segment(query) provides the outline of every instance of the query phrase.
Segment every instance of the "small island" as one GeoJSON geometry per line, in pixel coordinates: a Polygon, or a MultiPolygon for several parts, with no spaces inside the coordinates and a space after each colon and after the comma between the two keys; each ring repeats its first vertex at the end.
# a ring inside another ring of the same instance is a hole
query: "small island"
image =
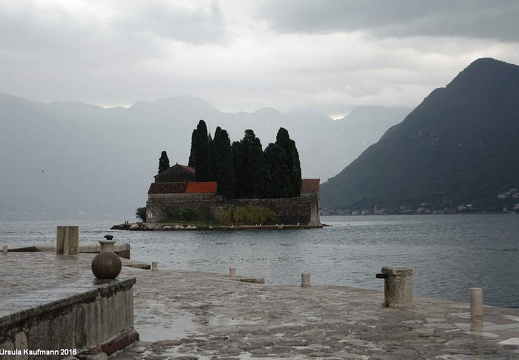
{"type": "Polygon", "coordinates": [[[319,211],[319,179],[302,179],[299,156],[295,142],[291,139],[287,130],[281,127],[277,134],[275,143],[271,143],[263,150],[261,142],[251,129],[246,130],[242,140],[231,143],[227,131],[217,127],[214,138],[208,133],[205,121],[201,119],[192,135],[190,157],[187,165],[176,164],[170,167],[167,151],[163,151],[159,160],[159,170],[149,188],[146,207],[137,209],[137,217],[141,218],[142,223],[118,225],[113,228],[143,230],[242,229],[260,228],[275,229],[310,228],[321,227],[319,211]]]}

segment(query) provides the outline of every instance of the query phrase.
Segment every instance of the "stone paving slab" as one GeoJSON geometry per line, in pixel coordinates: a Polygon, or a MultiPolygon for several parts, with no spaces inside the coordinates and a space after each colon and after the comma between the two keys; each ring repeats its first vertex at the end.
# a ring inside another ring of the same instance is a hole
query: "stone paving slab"
{"type": "Polygon", "coordinates": [[[226,276],[208,273],[177,271],[160,271],[137,272],[133,269],[126,269],[138,278],[135,287],[135,326],[141,337],[141,341],[112,356],[113,359],[268,359],[277,358],[310,359],[436,359],[449,360],[482,359],[519,359],[519,311],[512,309],[485,306],[485,316],[472,320],[469,314],[469,304],[426,298],[416,298],[414,306],[407,309],[382,307],[383,292],[339,286],[313,286],[304,289],[297,285],[289,286],[250,284],[234,281],[226,276]]]}
{"type": "MultiPolygon", "coordinates": [[[[34,291],[46,289],[50,289],[54,292],[56,287],[65,284],[78,283],[78,286],[85,286],[84,278],[95,278],[90,270],[93,258],[98,254],[92,253],[82,253],[78,255],[66,256],[68,255],[58,255],[46,252],[36,252],[26,253],[10,252],[5,255],[0,253],[0,299],[5,298],[13,294],[21,294],[34,291]]],[[[152,265],[128,259],[121,258],[124,270],[127,266],[144,267],[150,268],[152,265]]]]}
{"type": "MultiPolygon", "coordinates": [[[[138,279],[134,287],[135,327],[142,339],[110,358],[117,359],[268,359],[277,358],[310,359],[430,359],[453,360],[478,359],[519,359],[519,310],[485,306],[485,316],[473,319],[469,316],[469,304],[426,298],[415,298],[414,306],[407,309],[382,307],[383,292],[340,286],[315,286],[302,289],[299,285],[279,286],[258,284],[233,281],[228,276],[209,273],[164,270],[151,271],[123,267],[122,275],[132,275],[138,279]]],[[[94,255],[84,254],[70,257],[45,253],[10,253],[0,256],[0,301],[15,298],[23,299],[23,294],[35,291],[52,292],[61,285],[74,282],[85,277],[93,277],[89,266],[94,255]]]]}
{"type": "Polygon", "coordinates": [[[0,254],[0,299],[4,298],[12,294],[21,294],[37,290],[50,289],[57,287],[65,283],[76,282],[85,276],[89,276],[88,272],[90,268],[92,260],[95,254],[82,254],[79,256],[72,256],[56,255],[51,253],[39,252],[31,253],[16,253],[0,254]]]}

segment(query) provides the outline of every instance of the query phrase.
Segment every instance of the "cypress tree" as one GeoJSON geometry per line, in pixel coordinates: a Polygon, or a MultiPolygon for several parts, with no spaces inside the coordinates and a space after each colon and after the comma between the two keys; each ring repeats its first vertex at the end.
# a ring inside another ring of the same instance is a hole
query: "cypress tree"
{"type": "Polygon", "coordinates": [[[291,185],[292,189],[291,193],[291,197],[295,197],[300,195],[302,184],[302,175],[299,156],[297,148],[295,142],[291,139],[287,130],[283,128],[280,128],[277,134],[276,139],[276,144],[280,146],[284,151],[286,155],[286,162],[291,185]]]}
{"type": "Polygon", "coordinates": [[[247,165],[248,166],[247,171],[248,178],[251,185],[251,191],[250,198],[260,198],[264,196],[264,156],[261,142],[259,138],[255,138],[252,145],[249,150],[247,165]]]}
{"type": "Polygon", "coordinates": [[[163,150],[159,159],[159,163],[158,172],[159,173],[169,168],[170,166],[169,157],[168,159],[167,152],[163,150]]]}
{"type": "Polygon", "coordinates": [[[244,146],[242,141],[234,141],[231,146],[232,154],[233,165],[235,184],[235,198],[243,198],[244,196],[245,171],[246,155],[244,150],[244,146]]]}
{"type": "Polygon", "coordinates": [[[190,157],[189,155],[188,166],[191,167],[195,167],[196,162],[195,158],[196,144],[197,135],[197,131],[195,128],[192,133],[191,142],[190,157]]]}
{"type": "Polygon", "coordinates": [[[196,178],[197,182],[213,181],[210,149],[210,145],[207,130],[206,124],[204,120],[200,120],[196,130],[195,151],[195,164],[196,178]]]}
{"type": "Polygon", "coordinates": [[[242,198],[258,198],[263,196],[264,178],[264,159],[261,141],[257,138],[252,130],[249,129],[245,131],[244,138],[239,142],[234,142],[232,147],[233,153],[233,162],[235,177],[235,184],[236,196],[242,198]]]}
{"type": "Polygon", "coordinates": [[[216,180],[218,184],[218,193],[226,199],[230,199],[234,197],[235,187],[233,160],[231,145],[227,131],[217,127],[213,142],[214,146],[216,169],[216,180]]]}
{"type": "Polygon", "coordinates": [[[216,145],[214,141],[211,137],[210,133],[209,132],[208,137],[210,154],[211,172],[211,181],[217,181],[217,158],[216,160],[217,154],[216,145]]]}
{"type": "Polygon", "coordinates": [[[271,143],[267,147],[264,152],[265,162],[265,185],[264,196],[270,198],[287,198],[292,196],[293,191],[288,173],[287,161],[287,157],[284,150],[279,145],[271,143]]]}

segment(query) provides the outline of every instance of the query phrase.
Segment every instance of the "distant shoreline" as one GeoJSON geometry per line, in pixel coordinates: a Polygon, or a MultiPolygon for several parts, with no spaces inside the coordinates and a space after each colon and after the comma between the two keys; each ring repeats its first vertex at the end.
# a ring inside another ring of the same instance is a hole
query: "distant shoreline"
{"type": "Polygon", "coordinates": [[[442,212],[420,213],[413,212],[405,213],[375,213],[377,214],[372,213],[360,214],[326,214],[321,216],[331,217],[352,216],[352,217],[365,216],[417,216],[453,215],[502,215],[519,214],[518,212],[510,211],[511,212],[494,211],[496,212],[488,211],[471,211],[469,212],[442,212]]]}

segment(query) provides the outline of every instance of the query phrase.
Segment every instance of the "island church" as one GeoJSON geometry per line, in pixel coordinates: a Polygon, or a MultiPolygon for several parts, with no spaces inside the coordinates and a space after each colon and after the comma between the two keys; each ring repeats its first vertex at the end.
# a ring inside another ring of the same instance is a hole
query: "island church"
{"type": "Polygon", "coordinates": [[[194,209],[201,220],[218,219],[218,214],[231,206],[244,206],[251,203],[257,206],[269,208],[277,214],[280,222],[287,225],[307,225],[316,226],[320,225],[319,189],[320,179],[303,179],[300,197],[276,199],[236,199],[224,201],[223,197],[217,195],[217,182],[196,182],[196,175],[194,167],[189,167],[177,163],[154,176],[155,181],[150,184],[146,206],[148,223],[155,223],[166,222],[170,219],[179,218],[181,213],[184,209],[194,209]]]}

